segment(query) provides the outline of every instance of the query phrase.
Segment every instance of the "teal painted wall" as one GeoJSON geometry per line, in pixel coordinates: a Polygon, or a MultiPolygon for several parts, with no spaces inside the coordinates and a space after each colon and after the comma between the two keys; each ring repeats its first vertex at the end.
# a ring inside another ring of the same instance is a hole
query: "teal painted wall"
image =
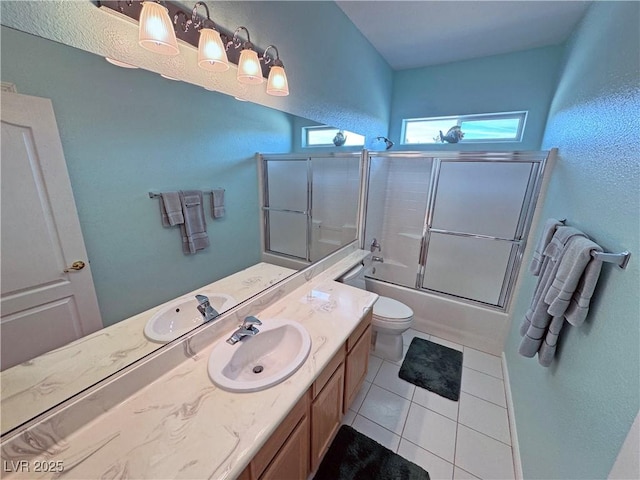
{"type": "MultiPolygon", "coordinates": [[[[548,370],[539,366],[536,360],[518,356],[520,322],[529,304],[535,285],[534,277],[524,271],[522,285],[515,298],[514,320],[505,348],[514,405],[524,476],[529,479],[605,479],[638,411],[640,403],[640,307],[639,303],[640,213],[640,59],[639,48],[640,2],[594,2],[567,44],[561,77],[551,106],[542,148],[559,147],[559,158],[552,174],[540,219],[566,217],[569,224],[580,228],[608,251],[619,252],[628,249],[633,253],[626,271],[605,263],[585,325],[577,328],[565,324],[556,361],[548,370]]],[[[531,234],[534,240],[540,236],[540,226],[531,234]]]]}
{"type": "MultiPolygon", "coordinates": [[[[260,261],[257,178],[254,152],[282,153],[292,150],[293,116],[184,83],[172,82],[148,71],[117,69],[99,56],[2,27],[2,80],[17,84],[19,93],[52,98],[95,282],[104,325],[108,325],[260,261]],[[192,256],[182,255],[178,231],[160,227],[158,201],[148,199],[147,191],[215,187],[226,187],[227,218],[208,221],[211,248],[192,256]]],[[[319,2],[215,2],[214,17],[222,26],[244,24],[250,27],[252,41],[261,46],[276,42],[287,70],[292,95],[279,99],[283,110],[374,136],[387,129],[393,71],[333,2],[319,2]],[[372,74],[366,83],[355,81],[362,67],[372,74]]]]}
{"type": "Polygon", "coordinates": [[[214,8],[221,25],[246,24],[251,32],[251,39],[258,45],[276,44],[287,71],[291,95],[279,100],[282,109],[297,116],[365,135],[369,141],[379,135],[386,135],[389,122],[391,103],[391,95],[394,73],[387,63],[333,1],[233,1],[215,3],[214,8]]]}
{"type": "Polygon", "coordinates": [[[2,27],[2,80],[16,83],[19,93],[50,98],[54,107],[104,324],[111,324],[260,261],[257,179],[254,155],[256,151],[288,152],[291,147],[292,116],[181,82],[174,82],[147,71],[117,68],[95,55],[20,32],[2,27]],[[162,228],[160,221],[158,200],[149,198],[147,192],[183,189],[209,189],[217,186],[226,188],[226,217],[215,222],[205,208],[211,247],[194,255],[183,255],[179,228],[162,228]]]}
{"type": "Polygon", "coordinates": [[[392,150],[538,150],[541,144],[546,118],[556,84],[562,51],[561,47],[554,46],[416,69],[397,71],[394,79],[391,118],[389,129],[390,138],[395,144],[392,150]],[[404,118],[415,118],[516,111],[529,111],[522,143],[444,144],[414,145],[400,146],[402,123],[404,118]]]}

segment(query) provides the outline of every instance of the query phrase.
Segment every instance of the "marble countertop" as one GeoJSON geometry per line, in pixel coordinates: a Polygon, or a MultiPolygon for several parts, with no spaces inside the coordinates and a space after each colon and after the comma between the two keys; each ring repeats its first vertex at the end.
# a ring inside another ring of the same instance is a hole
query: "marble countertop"
{"type": "MultiPolygon", "coordinates": [[[[287,380],[269,389],[250,393],[231,393],[216,387],[207,375],[207,361],[214,342],[192,358],[188,359],[110,410],[37,456],[28,456],[23,471],[17,463],[5,464],[5,478],[57,478],[61,473],[34,471],[37,462],[48,462],[54,470],[62,468],[63,478],[133,478],[232,479],[237,477],[346,340],[375,301],[378,295],[333,281],[344,269],[349,260],[345,260],[310,280],[276,302],[255,314],[266,324],[273,318],[296,320],[307,329],[312,339],[311,351],[305,363],[287,380]]],[[[223,341],[230,333],[230,329],[218,338],[223,341]]],[[[15,462],[21,457],[13,454],[11,462],[15,462]]]]}
{"type": "MultiPolygon", "coordinates": [[[[0,373],[2,388],[0,404],[1,412],[1,431],[6,432],[115,372],[159,348],[162,344],[148,340],[143,333],[144,326],[154,313],[177,299],[172,300],[152,308],[29,361],[6,370],[0,373]]],[[[191,297],[204,289],[223,292],[232,296],[238,303],[247,299],[296,272],[295,270],[266,263],[260,263],[183,295],[177,298],[191,297]]]]}

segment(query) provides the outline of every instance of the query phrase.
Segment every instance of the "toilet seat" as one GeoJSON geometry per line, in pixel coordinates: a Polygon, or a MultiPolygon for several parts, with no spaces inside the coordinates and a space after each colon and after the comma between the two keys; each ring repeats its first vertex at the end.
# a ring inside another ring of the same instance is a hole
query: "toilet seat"
{"type": "Polygon", "coordinates": [[[384,322],[393,322],[398,323],[411,320],[414,314],[412,309],[406,305],[398,301],[388,297],[380,296],[373,306],[373,316],[384,322]]]}

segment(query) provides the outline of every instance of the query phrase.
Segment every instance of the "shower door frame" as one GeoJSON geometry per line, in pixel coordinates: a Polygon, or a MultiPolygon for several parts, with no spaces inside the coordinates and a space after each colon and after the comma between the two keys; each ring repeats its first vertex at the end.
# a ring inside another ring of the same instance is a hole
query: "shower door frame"
{"type": "Polygon", "coordinates": [[[526,247],[526,242],[539,196],[547,160],[556,149],[550,151],[531,151],[465,152],[421,151],[371,152],[366,155],[366,171],[363,196],[364,201],[363,228],[361,248],[365,248],[366,219],[368,202],[370,169],[372,158],[394,158],[430,160],[432,162],[431,173],[418,259],[418,268],[414,290],[454,299],[462,302],[481,306],[499,311],[507,311],[526,247]],[[432,228],[436,197],[442,162],[484,162],[533,163],[532,168],[513,239],[509,239],[469,233],[450,231],[432,228]],[[431,232],[436,233],[499,241],[506,241],[518,246],[510,254],[497,305],[449,293],[423,287],[431,232]]]}
{"type": "Polygon", "coordinates": [[[334,152],[320,153],[315,155],[306,153],[302,154],[264,154],[260,153],[256,154],[260,167],[260,177],[262,193],[262,202],[261,209],[263,213],[262,220],[263,247],[265,253],[276,255],[295,260],[301,260],[311,263],[311,255],[313,219],[313,159],[334,158],[359,158],[359,201],[356,219],[356,237],[353,241],[358,241],[360,233],[361,220],[365,206],[363,202],[362,190],[365,168],[364,166],[367,150],[354,152],[334,152]],[[295,210],[270,207],[269,200],[268,169],[267,165],[268,161],[303,161],[307,163],[307,194],[305,210],[295,210]],[[298,256],[272,250],[270,244],[270,222],[269,215],[271,211],[279,212],[306,215],[306,248],[305,257],[298,256]]]}

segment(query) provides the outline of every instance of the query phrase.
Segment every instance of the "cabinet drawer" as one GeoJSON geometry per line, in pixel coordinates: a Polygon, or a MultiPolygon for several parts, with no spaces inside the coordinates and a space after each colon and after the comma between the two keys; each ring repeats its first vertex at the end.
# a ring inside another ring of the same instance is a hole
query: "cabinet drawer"
{"type": "Polygon", "coordinates": [[[316,398],[317,396],[322,390],[340,364],[344,361],[345,357],[345,349],[344,344],[329,363],[320,374],[315,381],[312,386],[312,398],[316,398]]]}
{"type": "Polygon", "coordinates": [[[254,457],[250,465],[253,480],[259,478],[285,442],[301,419],[307,413],[309,406],[309,391],[307,391],[282,422],[263,446],[254,457]]]}
{"type": "Polygon", "coordinates": [[[372,309],[369,309],[364,318],[352,333],[347,341],[347,352],[351,351],[354,346],[366,329],[371,323],[372,317],[372,309]]]}

